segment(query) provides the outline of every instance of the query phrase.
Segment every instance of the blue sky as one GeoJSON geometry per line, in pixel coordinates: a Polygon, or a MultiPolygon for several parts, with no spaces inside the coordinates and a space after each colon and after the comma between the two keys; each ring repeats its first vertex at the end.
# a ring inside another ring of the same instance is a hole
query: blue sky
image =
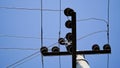
{"type": "MultiPolygon", "coordinates": [[[[0,49],[0,68],[5,68],[10,65],[34,53],[38,51],[39,51],[41,44],[41,40],[39,39],[41,35],[41,11],[39,10],[30,10],[10,9],[0,8],[0,49]],[[9,49],[1,49],[4,48],[32,48],[36,50],[29,50],[9,49]]],[[[77,39],[81,40],[77,40],[77,49],[80,50],[91,50],[92,45],[95,44],[99,44],[101,49],[102,49],[103,45],[107,43],[107,37],[106,32],[103,32],[92,35],[83,39],[80,39],[82,37],[91,33],[98,31],[104,31],[107,29],[106,24],[104,21],[93,20],[79,21],[81,20],[90,18],[94,18],[103,19],[107,21],[107,0],[89,0],[91,1],[85,0],[75,0],[77,1],[71,0],[62,0],[61,9],[63,10],[68,7],[72,8],[77,14],[77,39]]],[[[59,35],[59,30],[61,30],[61,37],[65,37],[66,33],[70,32],[70,29],[67,29],[64,25],[68,19],[64,14],[62,10],[61,13],[61,29],[59,29],[60,25],[59,20],[60,11],[43,11],[43,37],[44,37],[43,41],[43,45],[45,46],[49,46],[57,42],[59,35]]],[[[120,0],[110,0],[110,44],[112,49],[112,53],[110,55],[109,64],[109,68],[118,68],[119,66],[120,61],[119,56],[120,58],[119,51],[118,51],[120,47],[119,44],[120,36],[119,38],[120,33],[119,29],[120,7],[119,9],[120,4],[120,0]]],[[[42,0],[0,0],[0,7],[19,8],[31,8],[40,9],[41,1],[42,0]]],[[[38,53],[31,57],[13,66],[13,67],[18,68],[42,68],[41,61],[41,55],[42,54],[38,53]]],[[[86,55],[86,59],[87,59],[91,67],[92,68],[107,68],[107,55],[86,55]]],[[[45,68],[59,68],[59,57],[44,57],[44,62],[45,68]]],[[[43,0],[43,9],[52,9],[59,10],[60,5],[59,4],[60,0],[43,0]]],[[[61,56],[61,68],[67,68],[65,67],[71,68],[71,56],[61,56]]],[[[62,51],[66,50],[64,46],[60,46],[61,50],[62,51]]],[[[59,44],[56,44],[52,46],[56,46],[59,44]]],[[[48,48],[51,49],[51,48],[52,47],[48,48]]]]}

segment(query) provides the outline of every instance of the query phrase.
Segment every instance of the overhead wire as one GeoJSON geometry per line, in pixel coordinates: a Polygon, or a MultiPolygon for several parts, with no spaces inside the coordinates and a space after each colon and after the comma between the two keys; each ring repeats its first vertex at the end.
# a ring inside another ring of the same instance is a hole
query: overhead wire
{"type": "MultiPolygon", "coordinates": [[[[24,61],[25,60],[32,57],[33,56],[40,52],[38,51],[8,66],[7,68],[13,67],[11,67],[17,64],[19,65],[20,64],[20,65],[26,62],[26,61],[24,61]],[[23,60],[24,62],[22,62],[23,60]],[[22,62],[22,63],[21,62],[22,62]]],[[[77,40],[80,40],[89,36],[94,35],[94,34],[101,33],[101,32],[107,32],[107,30],[96,31],[96,32],[91,33],[81,37],[81,38],[79,38],[77,40]]],[[[49,47],[53,46],[58,43],[58,42],[55,43],[50,45],[50,46],[48,46],[48,49],[49,47]]],[[[28,61],[28,60],[27,60],[28,61]]]]}
{"type": "MultiPolygon", "coordinates": [[[[94,18],[82,19],[77,21],[79,21],[92,20],[96,20],[105,21],[103,22],[107,23],[107,28],[108,26],[107,30],[107,34],[108,42],[109,44],[109,10],[108,12],[108,21],[107,21],[103,19],[94,18]]],[[[26,10],[41,10],[41,18],[42,16],[42,11],[61,11],[61,10],[57,10],[45,9],[41,9],[43,8],[39,9],[35,9],[25,8],[19,8],[13,7],[15,8],[4,7],[0,7],[1,8],[9,9],[13,9],[26,10]]],[[[106,32],[104,31],[99,31],[101,32],[97,31],[99,32],[92,33],[82,37],[77,40],[79,40],[83,38],[87,37],[94,34],[102,32],[106,32]]],[[[108,61],[107,68],[109,68],[109,58],[108,61]]],[[[24,38],[33,38],[35,37],[23,37],[24,38]]],[[[41,39],[42,40],[44,38],[36,38],[37,39],[41,39]]],[[[108,11],[109,9],[109,3],[108,4],[108,11]]],[[[41,32],[42,34],[42,30],[41,28],[41,32]]],[[[109,0],[107,1],[109,2],[109,0]]],[[[42,20],[42,18],[40,19],[42,20]]],[[[42,21],[40,22],[42,23],[42,21]]],[[[42,37],[42,35],[40,36],[42,37]]],[[[15,37],[14,35],[13,37],[15,37]]],[[[55,42],[54,44],[56,44],[55,42]]],[[[42,1],[43,0],[41,0],[41,1],[42,1]]],[[[63,11],[64,10],[62,10],[62,11],[63,11]]],[[[60,12],[60,13],[61,13],[62,12],[60,12]]],[[[41,26],[42,26],[42,25],[41,24],[41,26]]],[[[9,37],[10,37],[10,36],[9,35],[9,37]]],[[[12,36],[11,35],[11,37],[12,37],[12,36]]],[[[20,38],[20,37],[19,36],[19,38],[20,38]]],[[[42,44],[42,41],[41,42],[42,44]]],[[[14,49],[14,48],[13,47],[13,49],[14,49]]],[[[19,48],[18,47],[18,49],[19,49],[19,48]]],[[[23,48],[23,50],[24,50],[24,49],[23,48]]],[[[28,50],[29,50],[29,49],[28,48],[28,50]]],[[[33,50],[34,50],[34,49],[33,48],[33,50]]],[[[21,38],[22,38],[22,37],[21,37],[21,38]]]]}
{"type": "MultiPolygon", "coordinates": [[[[0,50],[12,50],[10,49],[15,50],[39,50],[39,48],[0,48],[0,50]]],[[[107,34],[107,30],[98,30],[100,31],[96,31],[83,36],[77,39],[78,40],[80,40],[92,35],[99,33],[106,32],[107,34]]],[[[59,43],[57,42],[54,43],[48,46],[48,48],[53,47],[51,46],[56,46],[54,45],[59,43]]]]}
{"type": "Polygon", "coordinates": [[[108,23],[109,22],[104,19],[97,18],[91,17],[89,18],[77,20],[79,23],[79,21],[83,21],[94,20],[102,21],[106,23],[107,25],[108,23]]]}
{"type": "Polygon", "coordinates": [[[58,44],[58,42],[56,42],[52,44],[47,47],[49,48],[55,45],[56,44],[58,44]]]}
{"type": "Polygon", "coordinates": [[[35,51],[40,49],[38,48],[0,48],[0,50],[28,50],[35,51]]]}
{"type": "MultiPolygon", "coordinates": [[[[24,63],[34,58],[34,57],[37,57],[38,55],[36,55],[37,54],[39,53],[39,51],[36,52],[31,54],[32,54],[20,60],[16,61],[15,63],[11,64],[9,66],[7,66],[7,68],[13,67],[14,66],[14,68],[20,65],[22,65],[24,63]],[[34,56],[35,54],[36,56],[34,56]],[[28,60],[26,60],[27,58],[28,60]],[[31,56],[34,56],[34,57],[31,56]],[[31,57],[32,57],[32,58],[31,57]],[[25,61],[26,60],[26,61],[25,61]]],[[[9,50],[9,49],[19,49],[19,50],[38,50],[39,49],[25,48],[25,49],[24,48],[0,48],[0,49],[6,49],[9,50]]],[[[50,45],[50,46],[47,47],[50,48],[51,46],[53,46],[58,43],[58,42],[55,43],[50,45]]]]}
{"type": "MultiPolygon", "coordinates": [[[[41,0],[41,47],[43,47],[43,0],[41,0]]],[[[44,58],[42,54],[41,55],[41,60],[42,68],[44,68],[44,58]]]]}
{"type": "Polygon", "coordinates": [[[34,11],[32,10],[39,11],[64,11],[62,10],[50,9],[45,9],[33,8],[27,8],[15,7],[4,7],[0,6],[0,9],[8,9],[21,10],[30,10],[34,11]]]}
{"type": "MultiPolygon", "coordinates": [[[[82,37],[77,39],[78,40],[80,40],[87,37],[92,35],[95,34],[103,32],[107,32],[107,30],[100,30],[102,31],[97,31],[86,35],[82,37]]],[[[28,57],[14,63],[15,64],[10,65],[10,67],[16,64],[17,63],[18,63],[30,57],[31,56],[35,55],[33,54],[29,56],[28,57]]],[[[55,43],[49,46],[50,47],[58,43],[59,42],[55,43]]]]}
{"type": "MultiPolygon", "coordinates": [[[[61,11],[59,13],[59,29],[58,34],[59,32],[58,40],[61,36],[61,11]]],[[[61,68],[61,56],[59,54],[59,68],[61,68]]],[[[61,4],[61,0],[59,0],[59,10],[61,10],[61,4]]],[[[58,42],[58,46],[60,49],[60,44],[58,42]]]]}
{"type": "Polygon", "coordinates": [[[107,30],[107,34],[108,44],[109,42],[109,21],[110,17],[109,16],[110,4],[110,0],[108,0],[108,3],[107,14],[108,12],[107,17],[108,17],[107,20],[108,18],[107,30]]]}
{"type": "MultiPolygon", "coordinates": [[[[108,1],[107,8],[107,18],[108,22],[107,27],[107,43],[110,44],[109,41],[109,36],[110,38],[109,34],[110,32],[109,27],[110,15],[110,0],[106,0],[108,1]]],[[[108,53],[107,58],[107,68],[109,68],[109,61],[110,63],[109,59],[110,61],[109,55],[108,53]]]]}
{"type": "MultiPolygon", "coordinates": [[[[10,35],[0,34],[0,37],[9,37],[14,38],[18,38],[31,39],[42,39],[39,37],[27,36],[22,36],[10,35]]],[[[54,40],[58,38],[42,38],[45,39],[50,40],[54,40]]]]}
{"type": "MultiPolygon", "coordinates": [[[[90,18],[85,19],[77,20],[78,22],[81,21],[93,20],[97,20],[105,22],[107,25],[107,30],[105,31],[100,31],[101,32],[106,32],[107,34],[107,42],[109,45],[109,23],[110,15],[109,17],[110,11],[109,13],[110,7],[110,0],[106,0],[108,1],[107,6],[107,22],[105,19],[93,18],[92,17],[90,18]]],[[[99,31],[97,32],[94,32],[80,38],[78,40],[82,39],[86,37],[94,34],[99,33],[99,31]]],[[[110,57],[109,59],[109,54],[107,54],[107,68],[109,68],[109,61],[110,57]]]]}
{"type": "Polygon", "coordinates": [[[20,60],[15,62],[16,63],[11,64],[5,68],[9,68],[12,67],[17,64],[33,56],[34,55],[38,54],[40,52],[38,51],[34,53],[20,60]]]}
{"type": "Polygon", "coordinates": [[[39,56],[41,54],[38,54],[33,57],[30,57],[29,59],[22,62],[12,67],[15,68],[31,60],[39,56]]]}
{"type": "MultiPolygon", "coordinates": [[[[78,41],[88,37],[95,34],[106,32],[107,34],[107,30],[99,30],[101,31],[96,31],[83,36],[77,39],[78,41]]],[[[82,55],[85,57],[85,54],[82,55]]]]}
{"type": "Polygon", "coordinates": [[[78,40],[79,40],[83,39],[87,37],[98,33],[107,32],[107,30],[101,30],[99,31],[93,32],[83,36],[77,39],[78,40]]]}
{"type": "MultiPolygon", "coordinates": [[[[86,35],[82,37],[77,39],[78,40],[80,40],[87,37],[92,35],[95,34],[103,32],[107,32],[107,30],[100,30],[102,31],[97,31],[86,35]]],[[[9,65],[8,68],[15,65],[16,64],[17,64],[30,57],[35,55],[37,53],[33,53],[33,54],[29,56],[26,58],[26,57],[21,60],[18,61],[13,64],[9,65]]],[[[49,46],[50,47],[58,43],[58,42],[55,43],[49,46]]],[[[13,49],[14,49],[14,48],[13,47],[13,49]]],[[[28,50],[29,50],[29,49],[28,48],[28,50]]],[[[33,50],[34,50],[34,49],[33,48],[33,50]]],[[[20,63],[20,65],[21,65],[21,64],[20,63]]]]}
{"type": "MultiPolygon", "coordinates": [[[[13,64],[10,64],[9,66],[6,67],[9,68],[14,66],[15,67],[19,66],[19,65],[22,65],[24,63],[34,58],[41,54],[39,52],[41,51],[37,51],[38,52],[32,53],[32,54],[20,60],[19,60],[13,63],[13,64]],[[32,57],[33,55],[34,57],[32,57]],[[38,54],[38,55],[35,54],[38,54]],[[28,59],[28,60],[25,59],[28,59]],[[38,53],[39,53],[39,54],[38,53]],[[36,55],[36,56],[35,55],[36,55]]],[[[50,48],[51,46],[53,46],[58,43],[57,42],[53,44],[50,45],[50,46],[47,47],[50,48]]],[[[1,49],[16,49],[16,48],[1,48],[1,49]]],[[[27,50],[23,48],[17,48],[17,49],[20,49],[20,50],[27,50]]],[[[28,50],[34,50],[34,49],[28,49],[28,50]]],[[[36,51],[37,49],[35,49],[36,51]]]]}

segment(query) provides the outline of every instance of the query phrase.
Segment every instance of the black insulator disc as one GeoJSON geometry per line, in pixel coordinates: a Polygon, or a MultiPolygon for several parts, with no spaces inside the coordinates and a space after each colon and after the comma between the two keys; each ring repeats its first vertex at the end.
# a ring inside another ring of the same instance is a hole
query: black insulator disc
{"type": "Polygon", "coordinates": [[[61,50],[56,46],[55,45],[52,49],[52,52],[59,52],[61,50]]]}
{"type": "Polygon", "coordinates": [[[111,48],[109,44],[105,44],[103,47],[104,50],[111,50],[111,48]]]}
{"type": "Polygon", "coordinates": [[[72,32],[71,34],[70,32],[66,34],[66,38],[68,41],[72,41],[72,32]]]}
{"type": "Polygon", "coordinates": [[[92,50],[95,51],[99,51],[100,49],[99,45],[98,44],[94,44],[92,47],[92,50]]]}
{"type": "Polygon", "coordinates": [[[67,16],[72,16],[73,11],[74,13],[73,9],[69,8],[67,8],[64,10],[64,14],[67,16]]]}
{"type": "Polygon", "coordinates": [[[65,45],[65,39],[63,38],[59,38],[58,43],[62,45],[65,45]]]}
{"type": "Polygon", "coordinates": [[[68,28],[72,28],[72,21],[68,20],[67,22],[66,20],[65,26],[68,28]]]}
{"type": "Polygon", "coordinates": [[[47,47],[43,47],[40,49],[41,53],[47,53],[48,52],[48,48],[47,47]]]}

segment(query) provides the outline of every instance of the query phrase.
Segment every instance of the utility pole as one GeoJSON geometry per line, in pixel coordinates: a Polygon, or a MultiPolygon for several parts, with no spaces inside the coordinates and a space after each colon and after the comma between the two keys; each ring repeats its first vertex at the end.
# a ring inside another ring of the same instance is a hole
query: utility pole
{"type": "Polygon", "coordinates": [[[85,56],[83,55],[77,55],[76,61],[77,60],[76,64],[76,68],[90,68],[90,66],[87,60],[85,60],[85,56]]]}
{"type": "Polygon", "coordinates": [[[69,8],[67,8],[64,10],[64,14],[67,16],[71,16],[71,20],[66,21],[65,26],[68,28],[72,29],[72,34],[71,32],[66,34],[66,40],[64,38],[61,38],[58,40],[59,44],[63,45],[67,45],[66,46],[67,51],[64,51],[60,52],[60,48],[59,48],[56,46],[52,48],[52,52],[48,52],[48,48],[46,47],[42,47],[40,50],[43,56],[55,56],[64,55],[62,56],[67,55],[72,55],[72,68],[76,68],[76,59],[77,57],[75,56],[79,55],[83,55],[84,53],[84,55],[95,54],[104,54],[111,53],[111,48],[109,44],[105,44],[103,47],[103,50],[100,50],[99,46],[96,44],[92,46],[92,50],[78,51],[76,51],[76,46],[77,46],[76,42],[77,44],[76,37],[76,13],[73,9],[69,8]],[[67,43],[65,42],[66,41],[67,41],[67,43]]]}

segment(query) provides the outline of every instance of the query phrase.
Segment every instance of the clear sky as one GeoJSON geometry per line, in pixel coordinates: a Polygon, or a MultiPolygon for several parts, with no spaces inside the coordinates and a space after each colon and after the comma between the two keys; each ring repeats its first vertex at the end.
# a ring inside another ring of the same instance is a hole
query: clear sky
{"type": "MultiPolygon", "coordinates": [[[[41,56],[40,52],[38,52],[41,46],[41,18],[41,11],[38,9],[41,9],[41,0],[0,0],[0,68],[5,68],[10,65],[10,68],[42,68],[41,57],[41,56]],[[15,63],[17,64],[13,65],[11,65],[15,63]],[[29,9],[24,9],[27,8],[29,9]],[[33,9],[35,10],[30,10],[33,9]]],[[[106,32],[102,32],[89,36],[85,38],[81,39],[80,38],[85,36],[86,35],[93,33],[93,32],[104,31],[108,28],[105,22],[106,21],[108,21],[107,14],[107,0],[61,0],[61,10],[64,10],[65,8],[69,7],[73,9],[77,14],[77,40],[77,50],[91,50],[93,44],[99,44],[99,45],[102,50],[103,46],[103,45],[107,43],[107,37],[106,32]],[[96,20],[91,19],[91,18],[104,19],[105,21],[104,21],[96,20]],[[87,19],[89,20],[84,20],[87,19]]],[[[59,35],[59,30],[61,30],[60,38],[61,37],[65,37],[66,33],[70,32],[70,29],[67,29],[64,24],[69,19],[71,19],[65,16],[63,11],[61,11],[61,29],[60,26],[60,11],[46,11],[44,10],[43,13],[43,41],[43,45],[48,47],[50,50],[53,46],[57,46],[59,44],[53,44],[58,41],[59,35]],[[49,46],[53,45],[50,48],[49,46]]],[[[120,1],[118,0],[110,0],[110,44],[112,49],[112,53],[109,56],[109,68],[116,68],[120,67],[119,51],[118,51],[120,47],[119,44],[120,36],[119,26],[120,10],[119,5],[120,7],[120,1]]],[[[107,68],[107,55],[102,55],[98,54],[100,55],[86,55],[86,59],[87,59],[89,63],[91,68],[107,68]]],[[[45,68],[59,68],[59,57],[44,57],[44,64],[45,68]]],[[[60,10],[60,0],[43,0],[43,9],[44,9],[60,10]]],[[[71,61],[71,56],[61,56],[61,68],[72,68],[71,61]]],[[[65,47],[61,45],[60,47],[61,51],[65,51],[65,47]]]]}

